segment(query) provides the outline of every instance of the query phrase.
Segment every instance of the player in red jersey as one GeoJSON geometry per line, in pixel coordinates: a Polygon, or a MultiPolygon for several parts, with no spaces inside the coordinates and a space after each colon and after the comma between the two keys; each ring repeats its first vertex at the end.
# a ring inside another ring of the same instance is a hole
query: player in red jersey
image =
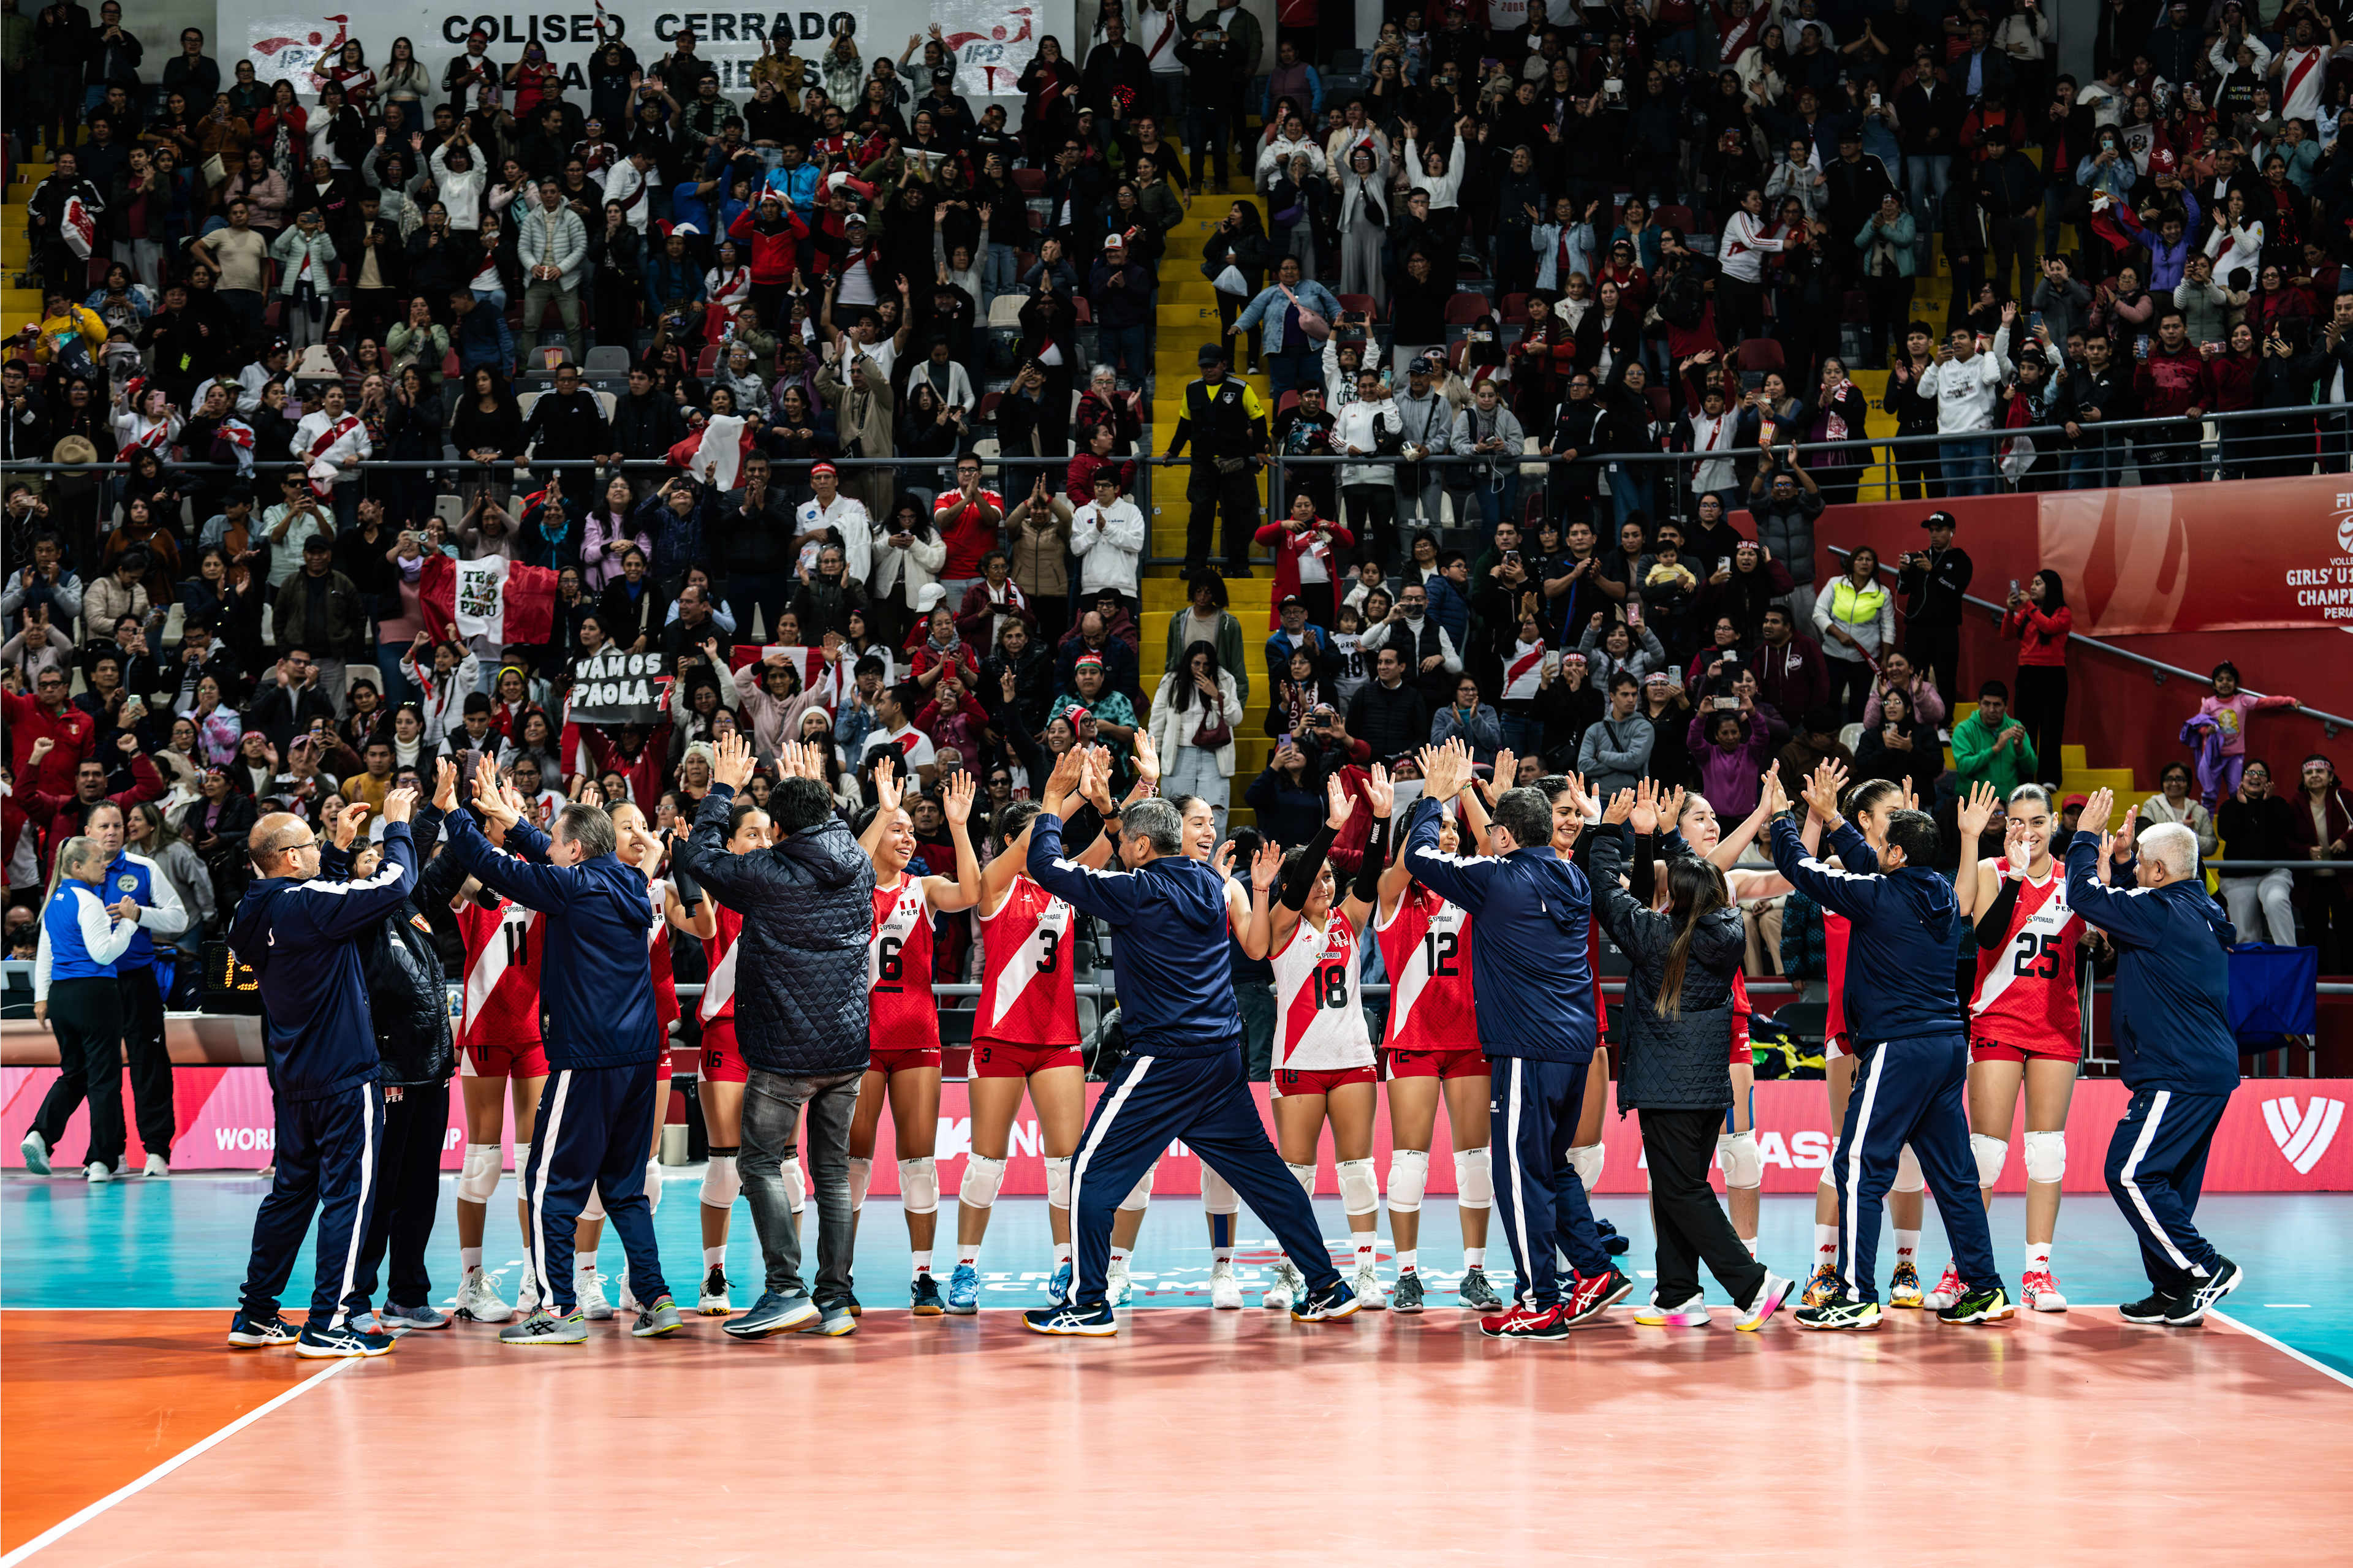
{"type": "MultiPolygon", "coordinates": [[[[1418,883],[1400,861],[1381,871],[1373,930],[1392,989],[1385,1035],[1393,1150],[1386,1199],[1398,1273],[1390,1306],[1402,1313],[1423,1310],[1424,1289],[1418,1267],[1419,1222],[1440,1100],[1443,1098],[1451,1128],[1464,1268],[1456,1294],[1466,1307],[1500,1310],[1501,1300],[1483,1273],[1484,1249],[1493,1205],[1487,1109],[1493,1078],[1477,1037],[1468,913],[1418,883]]],[[[1477,810],[1475,792],[1466,790],[1443,814],[1438,846],[1441,855],[1458,855],[1466,835],[1456,824],[1461,812],[1473,843],[1483,840],[1484,815],[1477,810]]]]}
{"type": "MultiPolygon", "coordinates": [[[[2089,956],[2082,942],[2087,927],[2067,904],[2064,868],[2054,855],[2054,819],[2046,792],[2031,784],[2018,786],[2008,798],[2003,855],[1967,867],[1956,879],[1957,912],[1976,927],[1977,980],[1971,1001],[1971,1061],[1968,1077],[1971,1141],[1988,1207],[2005,1163],[2021,1088],[2026,1106],[2024,1160],[2028,1182],[2021,1298],[2034,1311],[2063,1311],[2067,1305],[2050,1264],[2065,1164],[2065,1125],[2083,1046],[2081,988],[2089,956]]],[[[1957,821],[1960,843],[1975,847],[2000,802],[1991,786],[1979,783],[1962,804],[1957,821]]],[[[1958,1298],[1965,1289],[1950,1264],[1929,1300],[1937,1306],[1958,1298]]],[[[2129,844],[2134,816],[2126,814],[2121,837],[2129,844]]]]}
{"type": "Polygon", "coordinates": [[[945,785],[941,801],[955,855],[956,878],[906,876],[917,844],[894,767],[886,756],[874,767],[878,805],[860,841],[875,866],[874,921],[870,942],[870,1067],[862,1079],[849,1140],[852,1213],[861,1213],[885,1099],[892,1118],[902,1200],[913,1253],[912,1310],[915,1315],[941,1315],[945,1306],[930,1268],[939,1195],[934,1155],[941,1078],[940,1023],[933,986],[933,918],[972,907],[980,900],[980,872],[966,827],[973,798],[972,774],[961,771],[945,785]]]}
{"type": "MultiPolygon", "coordinates": [[[[1826,910],[1822,911],[1828,993],[1824,1033],[1825,1079],[1832,1131],[1842,1127],[1857,1066],[1843,1012],[1849,925],[1844,918],[1826,910]]],[[[1893,1308],[1920,1308],[1926,1300],[1917,1271],[1917,1254],[1925,1205],[1925,1177],[1909,1144],[1904,1147],[1885,1209],[1896,1241],[1896,1260],[1886,1301],[1893,1308]]],[[[1842,1289],[1837,1267],[1840,1213],[1834,1177],[1826,1162],[1816,1193],[1815,1247],[1816,1267],[1803,1294],[1804,1305],[1820,1305],[1842,1289]]],[[[1875,851],[1883,849],[1893,812],[1916,805],[1906,788],[1883,779],[1859,784],[1847,797],[1846,816],[1875,851]]],[[[1809,812],[1801,833],[1810,856],[1819,849],[1818,826],[1809,812]]],[[[1825,763],[1836,788],[1844,788],[1846,770],[1833,763],[1825,763]]]]}
{"type": "MultiPolygon", "coordinates": [[[[1241,942],[1247,954],[1271,963],[1278,1004],[1273,1072],[1276,1141],[1283,1159],[1312,1200],[1317,1177],[1317,1149],[1327,1121],[1332,1130],[1338,1182],[1355,1247],[1352,1289],[1366,1309],[1388,1304],[1376,1263],[1379,1189],[1372,1146],[1377,1103],[1375,1053],[1362,1007],[1360,933],[1377,902],[1378,875],[1385,863],[1394,789],[1386,768],[1376,763],[1364,786],[1375,820],[1354,884],[1343,899],[1327,860],[1329,848],[1356,805],[1336,776],[1326,779],[1326,823],[1308,843],[1285,854],[1276,846],[1264,847],[1251,863],[1251,918],[1241,942]]],[[[1286,1308],[1304,1294],[1304,1281],[1286,1258],[1264,1296],[1267,1306],[1286,1308]]]]}
{"type": "MultiPolygon", "coordinates": [[[[707,1131],[709,1152],[700,1195],[703,1273],[697,1309],[705,1315],[725,1316],[731,1310],[724,1263],[733,1204],[742,1189],[738,1169],[742,1108],[748,1074],[736,1043],[734,984],[738,941],[744,917],[705,895],[689,903],[682,889],[678,902],[691,912],[683,927],[702,941],[710,963],[698,1012],[702,1026],[702,1046],[697,1063],[700,1103],[707,1131]]],[[[746,854],[767,848],[774,839],[769,816],[748,798],[733,807],[724,847],[728,854],[746,854]]],[[[789,1193],[804,1190],[797,1160],[786,1163],[785,1176],[789,1193]]],[[[686,881],[682,870],[674,878],[674,886],[686,881]]]]}
{"type": "MultiPolygon", "coordinates": [[[[1011,1124],[1026,1091],[1037,1110],[1046,1175],[1050,1226],[1058,1272],[1071,1258],[1070,1173],[1086,1118],[1085,1070],[1080,1052],[1072,951],[1074,910],[1026,875],[1029,826],[1042,811],[1062,817],[1073,789],[1085,794],[1082,772],[1100,792],[1104,787],[1092,764],[1097,750],[1074,746],[1059,759],[1039,802],[1015,801],[998,816],[999,852],[981,872],[978,921],[984,948],[981,992],[974,1025],[970,1096],[971,1149],[959,1194],[956,1262],[946,1291],[946,1311],[962,1316],[977,1311],[977,1259],[1009,1153],[1011,1124]]],[[[1096,868],[1108,859],[1114,837],[1106,831],[1074,858],[1079,864],[1096,868]]]]}
{"type": "MultiPolygon", "coordinates": [[[[482,1263],[487,1207],[501,1178],[507,1104],[512,1100],[516,1145],[527,1150],[549,1069],[541,1039],[537,914],[483,889],[478,879],[469,877],[451,903],[462,940],[464,969],[457,1042],[467,1136],[455,1204],[462,1273],[455,1315],[470,1322],[504,1323],[513,1315],[482,1263]]],[[[536,1271],[527,1268],[523,1272],[522,1310],[526,1317],[537,1305],[536,1271]]],[[[518,1214],[527,1252],[531,1232],[527,1199],[518,1191],[518,1214]]],[[[486,829],[496,843],[503,840],[503,827],[494,819],[486,829]]]]}

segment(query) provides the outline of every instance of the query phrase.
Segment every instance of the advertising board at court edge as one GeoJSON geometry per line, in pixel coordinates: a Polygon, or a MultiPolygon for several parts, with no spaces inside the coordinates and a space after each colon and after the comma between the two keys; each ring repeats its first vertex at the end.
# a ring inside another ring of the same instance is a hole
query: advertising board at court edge
{"type": "Polygon", "coordinates": [[[351,38],[361,41],[369,67],[381,70],[396,38],[407,37],[432,80],[428,101],[447,100],[439,89],[442,71],[477,29],[487,37],[486,56],[504,68],[536,42],[561,71],[568,98],[586,108],[588,62],[604,37],[617,37],[634,51],[641,69],[650,71],[683,31],[695,33],[698,55],[717,68],[722,94],[740,99],[751,93],[750,69],[762,57],[762,45],[789,38],[791,51],[811,65],[845,29],[852,33],[863,59],[885,53],[897,61],[910,37],[926,37],[935,22],[958,64],[957,91],[969,99],[1015,96],[1013,83],[1044,33],[1068,33],[1071,0],[1030,0],[1010,6],[971,0],[862,0],[847,6],[827,2],[779,9],[654,9],[590,3],[528,11],[396,3],[336,12],[289,10],[282,0],[219,0],[218,25],[225,73],[240,58],[249,59],[262,83],[287,79],[305,99],[316,96],[319,71],[351,38]]]}

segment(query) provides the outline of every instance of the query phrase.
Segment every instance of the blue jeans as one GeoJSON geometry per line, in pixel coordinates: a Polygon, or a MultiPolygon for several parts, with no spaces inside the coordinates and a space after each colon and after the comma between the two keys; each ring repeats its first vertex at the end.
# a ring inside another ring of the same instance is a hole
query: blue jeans
{"type": "Polygon", "coordinates": [[[1499,521],[1508,518],[1517,521],[1520,481],[1515,464],[1499,484],[1487,474],[1482,474],[1470,493],[1482,516],[1487,531],[1491,534],[1499,521]]]}
{"type": "Polygon", "coordinates": [[[1013,291],[1018,288],[1018,275],[1016,251],[1013,247],[989,242],[985,245],[982,262],[983,314],[997,296],[1013,291]]]}
{"type": "Polygon", "coordinates": [[[502,376],[512,376],[518,363],[514,333],[505,319],[509,298],[502,288],[489,290],[474,289],[472,293],[478,309],[488,308],[497,327],[501,358],[500,371],[502,376]]]}
{"type": "Polygon", "coordinates": [[[1145,323],[1127,328],[1098,327],[1098,351],[1095,363],[1100,366],[1119,366],[1131,380],[1140,384],[1151,371],[1151,325],[1145,323]]]}
{"type": "Polygon", "coordinates": [[[1916,225],[1915,262],[1918,269],[1924,276],[1930,268],[1932,238],[1938,226],[1938,219],[1949,182],[1950,156],[1942,154],[1909,155],[1905,161],[1911,211],[1916,225]]]}
{"type": "MultiPolygon", "coordinates": [[[[1504,747],[1518,755],[1534,756],[1541,751],[1545,727],[1540,720],[1531,715],[1516,714],[1506,710],[1500,714],[1499,722],[1504,747]]],[[[1507,781],[1498,781],[1500,786],[1507,781]]]]}
{"type": "Polygon", "coordinates": [[[1286,344],[1282,350],[1263,354],[1262,361],[1269,381],[1271,400],[1278,403],[1284,392],[1322,385],[1319,353],[1312,347],[1303,350],[1286,344]]]}
{"type": "Polygon", "coordinates": [[[1955,497],[1986,496],[2001,493],[1995,463],[1996,437],[1977,437],[1947,441],[1943,464],[1947,496],[1955,497]]]}

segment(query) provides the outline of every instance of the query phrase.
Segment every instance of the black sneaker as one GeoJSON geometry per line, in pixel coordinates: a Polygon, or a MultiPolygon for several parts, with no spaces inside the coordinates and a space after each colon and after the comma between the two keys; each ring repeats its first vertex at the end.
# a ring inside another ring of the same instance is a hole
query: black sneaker
{"type": "Polygon", "coordinates": [[[1389,1310],[1402,1313],[1419,1313],[1424,1310],[1425,1294],[1423,1284],[1418,1270],[1408,1270],[1399,1274],[1389,1298],[1389,1310]]]}
{"type": "Polygon", "coordinates": [[[1290,1315],[1294,1321],[1324,1321],[1351,1316],[1360,1310],[1363,1302],[1344,1278],[1319,1291],[1313,1292],[1292,1308],[1290,1315]]]}
{"type": "Polygon", "coordinates": [[[856,1297],[853,1290],[845,1290],[837,1304],[853,1319],[862,1316],[862,1305],[856,1297]]]}
{"type": "Polygon", "coordinates": [[[1457,1289],[1458,1297],[1465,1307],[1481,1310],[1500,1310],[1504,1303],[1481,1267],[1466,1268],[1457,1289]]]}
{"type": "Polygon", "coordinates": [[[1859,1300],[1841,1293],[1819,1305],[1800,1307],[1792,1316],[1799,1327],[1810,1330],[1854,1331],[1875,1331],[1881,1323],[1881,1308],[1879,1302],[1859,1300]]]}
{"type": "Polygon", "coordinates": [[[1060,1304],[1027,1310],[1023,1314],[1024,1325],[1032,1331],[1053,1336],[1111,1337],[1118,1331],[1117,1319],[1106,1301],[1088,1306],[1060,1304]]]}
{"type": "Polygon", "coordinates": [[[2167,1315],[2166,1321],[2172,1326],[2190,1326],[2202,1322],[2207,1310],[2242,1282],[2243,1274],[2237,1265],[2227,1258],[2218,1258],[2219,1268],[2208,1279],[2178,1302],[2176,1310],[2167,1315]]]}
{"type": "Polygon", "coordinates": [[[2163,1327],[2171,1315],[2182,1309],[2181,1300],[2159,1292],[2155,1292],[2141,1300],[2120,1306],[2117,1313],[2124,1323],[2163,1327]]]}
{"type": "Polygon", "coordinates": [[[1936,1317],[1942,1323],[1960,1325],[1989,1323],[2005,1321],[2015,1315],[2016,1306],[2000,1285],[1969,1289],[1954,1304],[1936,1310],[1936,1317]]]}
{"type": "Polygon", "coordinates": [[[267,1348],[293,1345],[299,1337],[299,1331],[275,1312],[264,1319],[241,1310],[233,1317],[227,1342],[235,1348],[267,1348]]]}
{"type": "Polygon", "coordinates": [[[911,1313],[915,1316],[939,1316],[944,1313],[944,1301],[939,1287],[930,1273],[926,1271],[914,1277],[911,1289],[911,1313]]]}

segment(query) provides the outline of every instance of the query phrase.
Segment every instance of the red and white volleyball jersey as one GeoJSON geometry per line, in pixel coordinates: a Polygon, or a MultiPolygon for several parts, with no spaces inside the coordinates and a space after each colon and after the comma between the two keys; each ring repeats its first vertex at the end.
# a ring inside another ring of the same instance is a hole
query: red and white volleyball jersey
{"type": "Polygon", "coordinates": [[[1030,1045],[1075,1046],[1079,1041],[1071,953],[1074,911],[1069,903],[1052,895],[1026,875],[1018,875],[997,911],[979,917],[984,950],[979,1011],[973,1026],[976,1039],[1030,1045]]]}
{"type": "MultiPolygon", "coordinates": [[[[2076,950],[2084,924],[2066,901],[2064,868],[2054,863],[2042,880],[2021,879],[2005,942],[1999,950],[1978,952],[1977,984],[1971,1005],[1973,1040],[2047,1054],[2074,1055],[2081,1049],[2081,1016],[2076,950]]],[[[2007,877],[2009,861],[1997,859],[1997,873],[2007,877]]]]}
{"type": "Polygon", "coordinates": [[[877,1050],[938,1049],[940,1039],[936,1005],[932,992],[933,928],[922,878],[902,873],[898,886],[887,889],[878,886],[873,892],[873,924],[870,939],[870,1040],[877,1050]]]}
{"type": "Polygon", "coordinates": [[[1505,700],[1534,700],[1540,694],[1543,674],[1547,662],[1556,662],[1549,653],[1546,642],[1540,638],[1534,642],[1515,641],[1514,653],[1506,662],[1501,698],[1505,700]]]}
{"type": "Polygon", "coordinates": [[[1360,973],[1356,935],[1345,915],[1335,910],[1321,934],[1303,916],[1287,942],[1271,959],[1281,1023],[1272,1066],[1277,1070],[1333,1070],[1373,1066],[1373,1047],[1362,1010],[1360,973]]]}
{"type": "Polygon", "coordinates": [[[704,944],[709,963],[705,987],[699,1005],[699,1016],[705,1024],[721,1019],[732,1020],[734,1016],[734,996],[738,951],[737,943],[743,926],[743,915],[712,900],[716,927],[714,936],[704,944]]]}
{"type": "Polygon", "coordinates": [[[485,909],[470,898],[455,912],[462,939],[466,967],[457,1044],[461,1050],[541,1042],[540,994],[541,934],[537,930],[537,912],[504,900],[494,909],[485,909]]]}
{"type": "Polygon", "coordinates": [[[649,883],[650,919],[648,930],[649,955],[659,1024],[666,1045],[672,1030],[683,1016],[676,991],[667,920],[664,912],[670,884],[666,879],[657,879],[649,883]]]}
{"type": "Polygon", "coordinates": [[[1843,1006],[1843,991],[1851,930],[1847,919],[1825,908],[1822,912],[1826,963],[1827,992],[1824,1032],[1826,1040],[1840,1040],[1848,1034],[1843,1006]]]}
{"type": "Polygon", "coordinates": [[[1385,923],[1376,913],[1373,930],[1392,985],[1385,1043],[1392,1050],[1429,1053],[1478,1048],[1468,912],[1417,884],[1409,885],[1393,915],[1385,923]]]}

